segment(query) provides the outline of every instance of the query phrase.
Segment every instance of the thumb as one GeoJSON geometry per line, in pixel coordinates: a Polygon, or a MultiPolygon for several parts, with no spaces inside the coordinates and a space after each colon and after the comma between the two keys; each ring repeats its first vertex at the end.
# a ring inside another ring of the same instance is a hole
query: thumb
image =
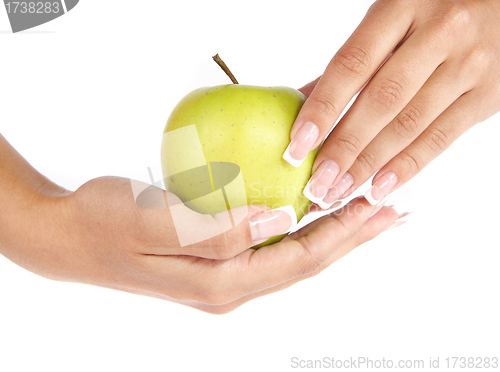
{"type": "Polygon", "coordinates": [[[296,226],[296,214],[291,206],[272,210],[268,207],[261,205],[254,205],[244,206],[224,211],[213,216],[209,214],[201,214],[190,209],[173,193],[164,192],[167,208],[163,210],[148,210],[148,224],[153,232],[153,239],[148,239],[150,243],[145,248],[146,252],[140,253],[163,255],[187,255],[213,259],[229,259],[253,246],[266,241],[268,238],[288,232],[296,226]],[[168,228],[156,228],[165,224],[168,223],[168,228]]]}

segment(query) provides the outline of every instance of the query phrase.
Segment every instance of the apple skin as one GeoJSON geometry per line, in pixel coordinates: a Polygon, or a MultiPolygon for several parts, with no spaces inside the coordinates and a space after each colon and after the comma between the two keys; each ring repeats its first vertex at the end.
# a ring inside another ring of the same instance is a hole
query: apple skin
{"type": "MultiPolygon", "coordinates": [[[[238,165],[242,173],[246,195],[246,203],[243,199],[237,204],[262,204],[274,209],[289,205],[294,206],[298,221],[306,214],[311,202],[301,194],[311,175],[312,166],[318,150],[312,151],[298,169],[283,160],[282,156],[290,141],[290,130],[306,98],[302,93],[295,89],[287,87],[266,87],[232,84],[197,89],[186,95],[176,106],[169,117],[163,134],[188,126],[195,125],[206,162],[226,162],[238,165]]],[[[190,156],[186,149],[192,145],[183,141],[167,141],[164,134],[161,151],[163,175],[166,189],[179,197],[186,205],[200,213],[216,214],[225,210],[225,206],[188,204],[201,193],[193,184],[193,179],[179,179],[168,175],[174,175],[182,163],[182,169],[195,168],[194,164],[190,166],[190,156]]],[[[265,242],[254,247],[256,248],[280,241],[286,234],[271,238],[265,242]]],[[[240,207],[232,202],[230,208],[240,207]]]]}

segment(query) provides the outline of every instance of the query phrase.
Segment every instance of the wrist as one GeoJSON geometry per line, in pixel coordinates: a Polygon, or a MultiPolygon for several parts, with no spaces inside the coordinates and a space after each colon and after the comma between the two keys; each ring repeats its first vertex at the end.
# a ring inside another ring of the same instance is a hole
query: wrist
{"type": "Polygon", "coordinates": [[[12,208],[0,217],[2,224],[0,231],[0,253],[18,265],[41,276],[53,279],[61,279],[62,250],[65,246],[64,242],[67,238],[66,218],[65,198],[71,193],[52,183],[47,183],[39,187],[36,192],[25,195],[16,195],[15,208],[12,208]]]}

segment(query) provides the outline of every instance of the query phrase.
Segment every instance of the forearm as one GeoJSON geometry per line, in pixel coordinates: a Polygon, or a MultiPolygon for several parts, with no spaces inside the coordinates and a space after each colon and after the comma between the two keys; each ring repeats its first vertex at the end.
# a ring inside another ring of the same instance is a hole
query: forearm
{"type": "Polygon", "coordinates": [[[0,253],[12,261],[29,270],[40,273],[40,263],[46,261],[47,257],[53,254],[52,246],[55,241],[57,222],[61,214],[59,197],[68,193],[65,189],[55,184],[39,173],[0,135],[0,253]]]}

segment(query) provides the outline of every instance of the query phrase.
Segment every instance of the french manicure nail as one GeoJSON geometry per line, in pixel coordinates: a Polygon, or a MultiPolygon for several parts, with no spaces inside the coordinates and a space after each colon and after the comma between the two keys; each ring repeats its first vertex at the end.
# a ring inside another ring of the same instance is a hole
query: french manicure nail
{"type": "Polygon", "coordinates": [[[252,240],[254,242],[262,242],[262,241],[277,235],[283,234],[288,232],[297,226],[297,218],[295,210],[291,205],[283,207],[271,210],[254,215],[250,218],[249,222],[252,240]]]}
{"type": "Polygon", "coordinates": [[[387,200],[385,197],[377,206],[370,216],[370,218],[372,217],[381,210],[383,206],[384,207],[387,202],[387,200]]]}
{"type": "Polygon", "coordinates": [[[306,122],[297,132],[285,151],[282,158],[295,167],[300,167],[307,156],[311,150],[313,150],[314,143],[316,142],[319,136],[319,128],[314,123],[310,122],[306,122]]]}
{"type": "Polygon", "coordinates": [[[394,187],[398,182],[398,176],[393,172],[388,172],[378,179],[376,183],[368,190],[364,196],[369,203],[373,205],[377,204],[386,196],[387,196],[394,187]]]}
{"type": "Polygon", "coordinates": [[[317,203],[321,202],[326,195],[332,184],[335,179],[340,171],[339,165],[335,162],[331,160],[326,160],[321,163],[312,176],[305,187],[303,191],[303,195],[311,201],[317,203]]]}
{"type": "Polygon", "coordinates": [[[354,180],[351,174],[345,173],[339,182],[333,187],[329,190],[323,200],[316,203],[323,209],[327,209],[333,205],[353,184],[354,180]]]}

